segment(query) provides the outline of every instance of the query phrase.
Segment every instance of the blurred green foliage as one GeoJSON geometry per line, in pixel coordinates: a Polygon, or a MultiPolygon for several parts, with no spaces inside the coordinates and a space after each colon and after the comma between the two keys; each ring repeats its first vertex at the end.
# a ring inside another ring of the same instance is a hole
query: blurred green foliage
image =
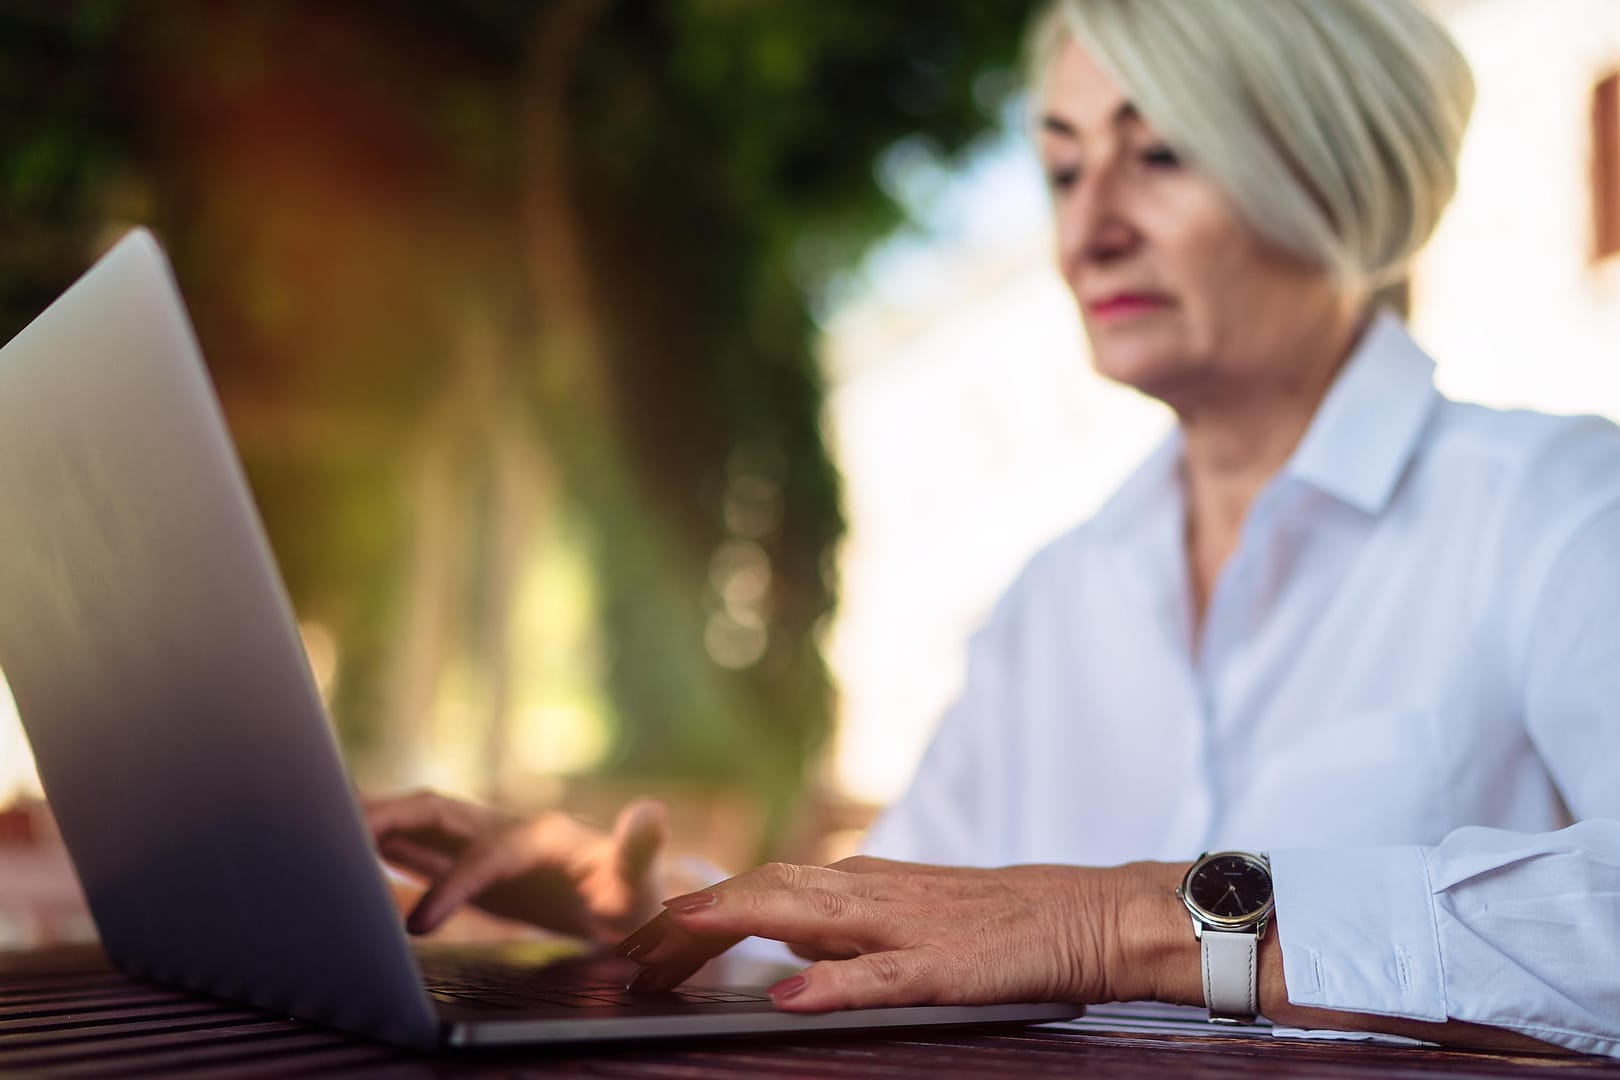
{"type": "Polygon", "coordinates": [[[616,731],[607,770],[622,777],[676,777],[755,792],[776,832],[829,725],[831,696],[814,634],[832,605],[831,552],[841,530],[837,478],[822,443],[812,301],[901,219],[873,166],[901,138],[951,155],[993,122],[1006,94],[1026,7],[980,0],[454,0],[329,4],[317,0],[5,2],[0,10],[0,331],[10,337],[125,223],[151,221],[169,247],[300,614],[331,626],[343,649],[335,711],[350,748],[363,755],[400,738],[396,683],[415,657],[461,648],[507,666],[499,640],[515,573],[510,541],[535,535],[534,516],[567,522],[591,553],[616,731]],[[715,619],[727,612],[714,558],[740,544],[767,557],[763,651],[725,667],[712,656],[715,619]],[[423,580],[442,570],[451,605],[426,603],[423,580]],[[435,648],[400,645],[405,624],[435,648]]]}

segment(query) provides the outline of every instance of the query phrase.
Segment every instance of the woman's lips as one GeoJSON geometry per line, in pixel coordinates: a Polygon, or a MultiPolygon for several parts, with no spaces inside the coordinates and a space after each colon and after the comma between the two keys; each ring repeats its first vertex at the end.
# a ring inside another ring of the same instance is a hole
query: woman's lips
{"type": "Polygon", "coordinates": [[[1087,303],[1086,310],[1093,318],[1103,320],[1117,320],[1169,307],[1169,298],[1161,294],[1147,293],[1120,293],[1087,303]]]}

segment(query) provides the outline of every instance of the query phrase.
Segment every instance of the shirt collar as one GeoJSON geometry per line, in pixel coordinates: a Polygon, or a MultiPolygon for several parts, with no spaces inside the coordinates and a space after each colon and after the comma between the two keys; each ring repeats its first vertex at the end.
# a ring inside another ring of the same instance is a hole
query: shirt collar
{"type": "MultiPolygon", "coordinates": [[[[1382,309],[1376,313],[1316,413],[1307,432],[1282,472],[1371,515],[1383,511],[1415,452],[1437,395],[1433,382],[1434,362],[1414,341],[1396,314],[1382,309]]],[[[1180,519],[1180,464],[1183,442],[1179,428],[1175,428],[1092,519],[1093,535],[1118,540],[1168,511],[1180,519]]]]}
{"type": "Polygon", "coordinates": [[[1413,340],[1396,314],[1383,309],[1377,313],[1323,401],[1305,435],[1283,472],[1371,515],[1384,510],[1416,450],[1437,396],[1433,380],[1434,362],[1413,340]]]}

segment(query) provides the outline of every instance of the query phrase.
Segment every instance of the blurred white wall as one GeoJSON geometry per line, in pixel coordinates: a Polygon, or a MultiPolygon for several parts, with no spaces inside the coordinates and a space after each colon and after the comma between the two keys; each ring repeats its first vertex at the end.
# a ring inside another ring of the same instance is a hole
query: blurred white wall
{"type": "MultiPolygon", "coordinates": [[[[1032,150],[1011,136],[996,144],[948,192],[917,209],[933,240],[909,238],[872,261],[860,290],[827,325],[828,427],[845,481],[849,534],[841,552],[841,608],[830,639],[830,661],[842,694],[839,732],[829,764],[831,782],[856,797],[883,803],[901,792],[934,724],[959,687],[965,641],[1029,554],[1092,511],[1160,438],[1170,422],[1165,410],[1092,375],[1071,301],[1051,265],[1045,198],[1032,150]]],[[[1590,94],[1602,72],[1620,67],[1620,0],[1435,0],[1476,70],[1478,104],[1463,155],[1459,196],[1414,274],[1414,332],[1439,360],[1439,385],[1452,396],[1499,405],[1620,415],[1620,258],[1590,265],[1590,94]]]]}
{"type": "Polygon", "coordinates": [[[1620,4],[1613,0],[1474,0],[1441,8],[1475,70],[1478,94],[1464,154],[1458,195],[1414,275],[1414,328],[1439,361],[1439,386],[1452,396],[1504,406],[1522,406],[1557,412],[1598,412],[1620,417],[1620,258],[1591,265],[1591,94],[1601,75],[1620,69],[1620,4]]]}

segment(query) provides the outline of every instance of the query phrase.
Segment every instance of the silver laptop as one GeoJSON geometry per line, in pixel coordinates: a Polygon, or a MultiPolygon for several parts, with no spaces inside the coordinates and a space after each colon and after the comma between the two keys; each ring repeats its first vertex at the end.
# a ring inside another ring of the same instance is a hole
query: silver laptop
{"type": "Polygon", "coordinates": [[[136,229],[0,352],[0,661],[33,747],[42,780],[110,960],[128,974],[418,1048],[1049,1021],[1075,1017],[1082,1007],[1063,1003],[881,1009],[798,1016],[777,1012],[758,989],[690,987],[658,997],[627,995],[628,961],[535,946],[499,957],[440,956],[452,969],[435,973],[405,937],[318,696],[284,591],[166,259],[150,233],[136,229]]]}

